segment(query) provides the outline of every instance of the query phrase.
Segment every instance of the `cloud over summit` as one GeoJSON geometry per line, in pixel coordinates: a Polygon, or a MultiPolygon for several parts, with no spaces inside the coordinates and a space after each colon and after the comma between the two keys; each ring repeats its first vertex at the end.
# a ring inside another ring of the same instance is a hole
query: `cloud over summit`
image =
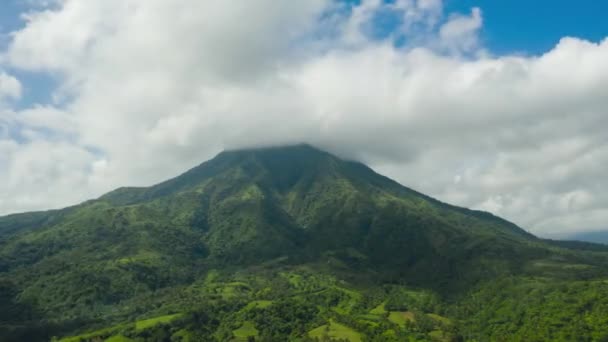
{"type": "Polygon", "coordinates": [[[579,229],[602,229],[608,218],[608,197],[603,192],[608,186],[604,176],[608,162],[608,115],[608,39],[596,43],[566,36],[551,50],[539,56],[491,56],[479,38],[484,10],[475,8],[468,13],[445,13],[441,1],[363,1],[358,5],[329,1],[285,1],[255,0],[243,2],[134,0],[63,0],[51,7],[30,10],[23,28],[13,33],[9,47],[3,52],[0,76],[0,177],[9,181],[0,183],[0,213],[69,205],[123,185],[146,185],[165,179],[216,154],[220,149],[262,145],[308,142],[350,158],[360,159],[404,184],[455,204],[490,210],[538,234],[555,235],[579,229]],[[12,109],[10,99],[21,96],[21,86],[10,70],[47,74],[59,81],[53,103],[35,104],[24,110],[12,109]],[[373,26],[389,17],[391,31],[376,35],[373,26]]]}

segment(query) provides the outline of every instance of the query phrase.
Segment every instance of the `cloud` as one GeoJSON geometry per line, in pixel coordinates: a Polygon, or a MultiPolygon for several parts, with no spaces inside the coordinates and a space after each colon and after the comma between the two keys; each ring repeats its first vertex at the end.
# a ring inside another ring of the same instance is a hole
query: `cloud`
{"type": "Polygon", "coordinates": [[[11,141],[0,140],[0,166],[0,176],[3,180],[0,195],[0,206],[6,212],[41,209],[64,204],[75,203],[82,200],[83,196],[92,196],[90,179],[100,170],[91,169],[93,157],[90,152],[68,143],[37,140],[22,145],[11,141]]]}
{"type": "Polygon", "coordinates": [[[61,105],[38,105],[20,112],[6,108],[0,114],[0,176],[11,181],[0,184],[0,212],[59,207],[92,197],[122,185],[146,185],[166,179],[216,154],[220,149],[307,141],[349,158],[361,159],[404,184],[455,204],[490,210],[542,235],[554,235],[569,231],[600,229],[607,218],[608,197],[600,191],[608,186],[604,176],[608,158],[605,109],[608,105],[608,40],[597,43],[567,37],[541,56],[489,56],[477,38],[482,25],[481,9],[472,9],[471,14],[444,14],[441,0],[364,1],[359,5],[348,6],[331,1],[280,2],[265,0],[238,2],[135,0],[66,0],[58,5],[28,12],[24,29],[13,33],[11,45],[2,58],[9,67],[55,75],[61,84],[54,92],[61,105]],[[369,34],[378,16],[389,13],[400,18],[390,34],[379,37],[369,34]]]}
{"type": "Polygon", "coordinates": [[[398,0],[391,2],[380,0],[363,0],[360,4],[345,11],[343,6],[334,6],[334,14],[332,23],[336,25],[340,34],[331,41],[331,47],[335,48],[341,45],[350,46],[366,45],[370,38],[387,38],[394,40],[406,39],[418,43],[424,43],[441,18],[443,5],[441,0],[398,0]],[[382,32],[387,30],[390,32],[382,32]]]}
{"type": "Polygon", "coordinates": [[[0,70],[0,101],[8,99],[17,99],[21,96],[22,88],[21,83],[14,77],[0,70]]]}
{"type": "Polygon", "coordinates": [[[477,49],[479,44],[478,37],[478,32],[482,26],[482,19],[481,10],[476,7],[471,10],[471,16],[465,16],[458,14],[454,15],[445,23],[441,27],[439,31],[440,40],[442,44],[453,52],[469,52],[477,49]]]}

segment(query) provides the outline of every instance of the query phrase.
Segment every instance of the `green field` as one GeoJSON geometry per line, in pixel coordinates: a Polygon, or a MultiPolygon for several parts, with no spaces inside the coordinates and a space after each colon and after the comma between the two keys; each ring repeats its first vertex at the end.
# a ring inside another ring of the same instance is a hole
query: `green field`
{"type": "Polygon", "coordinates": [[[107,339],[113,342],[127,342],[132,340],[117,333],[127,328],[131,327],[135,328],[135,331],[140,331],[154,327],[160,324],[168,324],[183,315],[181,314],[173,314],[169,315],[161,316],[143,320],[136,321],[134,324],[123,324],[75,336],[63,338],[58,341],[63,342],[79,342],[82,340],[89,340],[98,337],[111,336],[107,339]]]}
{"type": "Polygon", "coordinates": [[[233,331],[234,337],[241,339],[246,339],[246,338],[251,336],[255,337],[258,336],[259,332],[258,331],[255,327],[252,322],[247,321],[246,320],[241,327],[233,331]]]}
{"type": "Polygon", "coordinates": [[[453,324],[451,320],[450,319],[436,314],[430,313],[426,315],[436,321],[444,324],[449,325],[453,324]]]}
{"type": "Polygon", "coordinates": [[[382,315],[386,313],[387,311],[385,307],[386,303],[387,302],[384,302],[382,303],[370,311],[371,314],[378,315],[382,315]]]}
{"type": "Polygon", "coordinates": [[[259,308],[262,309],[272,305],[273,302],[268,300],[256,300],[248,303],[244,310],[250,310],[255,308],[259,308]]]}
{"type": "Polygon", "coordinates": [[[183,315],[180,314],[171,314],[173,315],[169,315],[161,316],[149,319],[137,321],[135,324],[135,329],[138,330],[142,330],[164,323],[169,323],[179,317],[183,315]]]}
{"type": "Polygon", "coordinates": [[[414,313],[407,311],[409,312],[390,312],[388,319],[392,322],[402,327],[406,325],[406,322],[413,322],[415,321],[415,317],[414,313]]]}
{"type": "Polygon", "coordinates": [[[326,325],[321,326],[309,332],[308,335],[313,338],[317,337],[322,338],[325,336],[338,339],[346,339],[351,342],[361,342],[361,335],[354,330],[344,325],[337,323],[330,319],[330,322],[326,325]]]}

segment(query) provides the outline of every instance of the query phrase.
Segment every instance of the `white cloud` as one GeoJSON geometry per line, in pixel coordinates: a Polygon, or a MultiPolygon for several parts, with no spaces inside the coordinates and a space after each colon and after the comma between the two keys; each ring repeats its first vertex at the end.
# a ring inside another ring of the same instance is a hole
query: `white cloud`
{"type": "Polygon", "coordinates": [[[348,47],[359,46],[369,43],[369,37],[373,35],[375,21],[378,17],[391,15],[399,19],[389,38],[405,38],[417,43],[422,43],[430,37],[430,33],[438,23],[442,15],[442,0],[397,0],[393,2],[388,2],[381,0],[362,0],[360,4],[345,12],[341,6],[333,6],[339,14],[337,20],[330,22],[336,25],[340,32],[338,39],[331,40],[331,47],[335,48],[344,45],[348,47]]]}
{"type": "Polygon", "coordinates": [[[567,37],[541,57],[487,56],[477,37],[482,24],[481,10],[473,8],[470,15],[443,15],[441,0],[366,1],[350,12],[330,1],[279,2],[268,0],[238,2],[135,0],[65,0],[62,6],[29,12],[26,27],[16,33],[5,57],[13,67],[55,74],[63,82],[55,94],[65,98],[65,107],[36,106],[28,110],[0,112],[1,176],[11,181],[0,184],[0,212],[64,206],[122,185],[144,185],[163,180],[212,156],[222,148],[307,141],[345,156],[361,159],[405,184],[456,204],[489,209],[538,233],[549,235],[571,230],[606,228],[608,197],[600,191],[608,186],[604,176],[608,158],[605,109],[608,105],[608,39],[598,44],[567,37]],[[405,19],[394,35],[374,42],[365,31],[377,11],[392,11],[405,19]],[[396,48],[393,39],[406,34],[409,43],[396,48]]]}
{"type": "Polygon", "coordinates": [[[5,212],[11,212],[40,209],[68,204],[73,204],[88,196],[93,196],[96,189],[89,179],[95,176],[94,171],[91,167],[95,157],[89,152],[79,147],[67,143],[43,141],[39,140],[24,144],[20,144],[5,140],[0,140],[0,178],[3,179],[0,194],[0,207],[5,212]]]}
{"type": "Polygon", "coordinates": [[[7,99],[17,99],[21,97],[22,87],[20,82],[14,77],[0,70],[0,101],[7,99]]]}
{"type": "Polygon", "coordinates": [[[478,48],[479,43],[478,32],[482,26],[482,19],[481,10],[476,7],[471,10],[471,16],[465,16],[458,14],[454,15],[445,23],[440,27],[439,34],[442,45],[453,52],[471,52],[478,48]]]}

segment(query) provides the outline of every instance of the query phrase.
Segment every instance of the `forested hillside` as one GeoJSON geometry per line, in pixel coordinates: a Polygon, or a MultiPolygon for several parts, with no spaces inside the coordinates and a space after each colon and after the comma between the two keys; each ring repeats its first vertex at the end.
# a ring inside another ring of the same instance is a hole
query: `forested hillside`
{"type": "Polygon", "coordinates": [[[513,224],[491,214],[447,205],[401,185],[356,162],[346,161],[306,145],[275,148],[228,151],[175,178],[148,188],[122,188],[96,199],[62,210],[12,215],[0,219],[0,337],[7,341],[245,341],[513,341],[608,341],[608,249],[599,245],[541,240],[513,224]]]}

